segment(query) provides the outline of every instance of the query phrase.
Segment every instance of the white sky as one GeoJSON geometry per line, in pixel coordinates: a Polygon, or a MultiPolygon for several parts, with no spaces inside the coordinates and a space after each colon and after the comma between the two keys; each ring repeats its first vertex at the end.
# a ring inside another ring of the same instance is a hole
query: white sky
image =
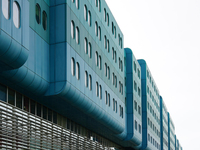
{"type": "Polygon", "coordinates": [[[106,0],[107,3],[118,24],[124,35],[124,48],[128,47],[131,48],[134,54],[137,59],[145,59],[149,67],[160,92],[160,94],[163,98],[170,114],[175,125],[175,132],[184,150],[199,150],[200,128],[200,60],[200,0],[118,0],[106,0]]]}

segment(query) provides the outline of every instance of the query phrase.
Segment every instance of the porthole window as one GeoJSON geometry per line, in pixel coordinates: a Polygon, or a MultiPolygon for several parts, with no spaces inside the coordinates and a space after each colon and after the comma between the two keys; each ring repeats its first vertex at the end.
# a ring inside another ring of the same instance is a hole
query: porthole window
{"type": "Polygon", "coordinates": [[[73,57],[71,60],[71,72],[74,77],[75,74],[75,61],[73,57]]]}
{"type": "Polygon", "coordinates": [[[89,10],[88,13],[88,25],[91,26],[91,14],[89,10]]]}
{"type": "Polygon", "coordinates": [[[71,36],[74,40],[75,36],[75,26],[73,21],[71,21],[71,36]]]}
{"type": "Polygon", "coordinates": [[[17,28],[21,27],[20,26],[20,8],[19,4],[15,1],[13,3],[13,20],[14,24],[16,27],[17,28]]]}
{"type": "Polygon", "coordinates": [[[76,43],[79,44],[79,29],[80,28],[76,27],[76,43]]]}
{"type": "Polygon", "coordinates": [[[10,17],[10,0],[2,0],[2,8],[3,14],[6,19],[9,19],[10,17]]]}
{"type": "Polygon", "coordinates": [[[47,30],[47,15],[45,11],[43,11],[42,15],[43,14],[42,19],[43,21],[42,22],[44,31],[45,30],[47,30]]]}
{"type": "Polygon", "coordinates": [[[39,25],[41,22],[41,9],[38,3],[37,3],[35,8],[36,8],[35,12],[36,10],[36,20],[39,25]]]}
{"type": "Polygon", "coordinates": [[[88,53],[90,59],[92,56],[92,50],[91,43],[89,41],[88,48],[88,53]]]}
{"type": "Polygon", "coordinates": [[[78,61],[76,64],[76,77],[79,81],[80,77],[80,67],[78,61]]]}

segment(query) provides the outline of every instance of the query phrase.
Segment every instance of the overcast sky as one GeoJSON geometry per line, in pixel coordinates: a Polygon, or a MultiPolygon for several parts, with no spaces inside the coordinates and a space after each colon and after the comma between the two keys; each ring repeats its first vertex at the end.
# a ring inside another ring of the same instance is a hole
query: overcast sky
{"type": "Polygon", "coordinates": [[[118,24],[124,35],[124,48],[128,47],[131,48],[134,54],[137,59],[145,59],[150,69],[157,86],[170,114],[175,125],[175,132],[184,150],[199,150],[200,128],[200,0],[166,0],[168,1],[160,0],[106,0],[107,3],[118,24]]]}

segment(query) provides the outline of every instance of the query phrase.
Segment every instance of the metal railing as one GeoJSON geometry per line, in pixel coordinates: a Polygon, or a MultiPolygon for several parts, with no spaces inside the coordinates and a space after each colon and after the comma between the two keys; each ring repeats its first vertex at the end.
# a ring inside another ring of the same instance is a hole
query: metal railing
{"type": "Polygon", "coordinates": [[[105,147],[98,142],[88,138],[88,137],[75,133],[72,131],[55,124],[37,116],[35,116],[30,113],[13,106],[2,101],[0,101],[0,149],[15,149],[26,150],[30,149],[47,150],[89,150],[108,150],[115,149],[110,147],[105,147]]]}

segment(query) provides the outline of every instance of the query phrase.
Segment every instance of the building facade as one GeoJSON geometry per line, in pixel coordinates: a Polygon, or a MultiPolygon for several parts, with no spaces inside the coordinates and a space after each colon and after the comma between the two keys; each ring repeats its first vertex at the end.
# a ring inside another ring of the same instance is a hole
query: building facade
{"type": "MultiPolygon", "coordinates": [[[[160,134],[164,130],[160,126],[162,105],[160,105],[160,97],[158,89],[147,65],[144,60],[137,60],[129,48],[124,49],[124,36],[109,8],[104,0],[0,0],[0,145],[1,149],[130,149],[161,149],[162,142],[160,134]]],[[[171,144],[169,140],[172,135],[168,133],[168,143],[171,144]]],[[[171,124],[168,123],[168,130],[171,131],[171,124]]],[[[173,136],[175,129],[173,129],[173,136]]]]}

